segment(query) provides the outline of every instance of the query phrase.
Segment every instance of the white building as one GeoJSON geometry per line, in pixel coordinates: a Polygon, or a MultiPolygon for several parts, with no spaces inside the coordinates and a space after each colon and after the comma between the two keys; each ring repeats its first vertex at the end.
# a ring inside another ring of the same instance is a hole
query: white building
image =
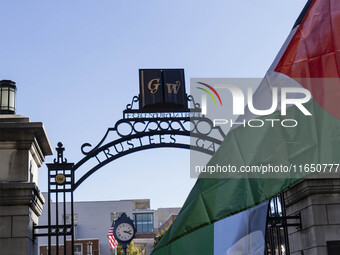
{"type": "MultiPolygon", "coordinates": [[[[124,211],[127,215],[127,216],[134,220],[137,231],[136,238],[133,240],[136,246],[141,250],[145,250],[145,254],[150,254],[154,245],[154,237],[158,234],[158,230],[164,222],[166,222],[169,217],[178,214],[181,208],[160,208],[156,210],[150,209],[150,199],[137,199],[135,200],[103,201],[75,202],[74,203],[75,240],[80,240],[99,239],[99,251],[93,252],[93,255],[112,255],[113,251],[109,245],[107,235],[113,220],[116,220],[124,211]]],[[[42,214],[39,218],[39,225],[48,225],[48,216],[47,203],[46,203],[42,214]]],[[[38,237],[38,246],[47,246],[48,242],[47,237],[38,237]]],[[[62,211],[59,211],[59,221],[62,222],[63,218],[62,211]]],[[[51,211],[54,212],[56,204],[52,202],[51,207],[51,211]]],[[[66,215],[67,221],[71,222],[71,218],[70,215],[66,215]]],[[[85,248],[83,247],[84,254],[86,254],[85,248]]],[[[47,192],[43,195],[47,198],[47,192]]]]}

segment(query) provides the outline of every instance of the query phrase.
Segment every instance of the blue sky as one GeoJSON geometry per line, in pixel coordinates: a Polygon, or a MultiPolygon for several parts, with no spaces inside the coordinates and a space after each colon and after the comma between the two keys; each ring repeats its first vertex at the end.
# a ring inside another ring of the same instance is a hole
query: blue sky
{"type": "MultiPolygon", "coordinates": [[[[184,68],[188,90],[190,78],[247,77],[263,77],[290,31],[306,0],[248,0],[242,1],[218,0],[214,1],[146,0],[121,1],[113,0],[91,1],[87,0],[67,1],[13,1],[5,0],[0,3],[1,14],[0,19],[1,42],[0,59],[0,79],[10,79],[17,82],[17,114],[30,117],[31,121],[43,122],[53,149],[60,140],[66,147],[66,156],[69,162],[78,162],[82,157],[80,147],[85,141],[95,145],[100,141],[107,129],[122,117],[122,110],[139,91],[138,68],[184,68]]],[[[189,152],[179,149],[156,149],[132,154],[111,163],[99,170],[81,185],[75,194],[76,200],[112,200],[142,198],[150,198],[152,208],[182,205],[195,181],[189,178],[189,152]]],[[[40,190],[47,191],[46,166],[40,169],[40,190]]],[[[45,162],[52,162],[54,156],[48,156],[45,162]]]]}

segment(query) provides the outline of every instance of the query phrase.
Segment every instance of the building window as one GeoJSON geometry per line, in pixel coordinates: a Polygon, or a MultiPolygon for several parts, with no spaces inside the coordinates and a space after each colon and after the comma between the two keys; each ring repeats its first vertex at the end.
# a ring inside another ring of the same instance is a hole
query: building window
{"type": "Polygon", "coordinates": [[[340,246],[340,241],[328,241],[327,244],[328,255],[335,255],[339,254],[340,246]]]}
{"type": "MultiPolygon", "coordinates": [[[[64,224],[70,224],[72,223],[71,220],[72,219],[71,214],[67,214],[65,215],[66,223],[64,224]]],[[[73,217],[74,221],[74,225],[77,225],[78,223],[78,214],[74,214],[73,217]]]]}
{"type": "Polygon", "coordinates": [[[74,247],[74,255],[83,255],[83,253],[82,244],[75,244],[74,247]]]}
{"type": "Polygon", "coordinates": [[[111,212],[111,222],[116,221],[123,213],[124,212],[111,212]]]}
{"type": "Polygon", "coordinates": [[[135,214],[134,216],[134,220],[136,228],[138,233],[148,233],[153,232],[154,221],[153,220],[153,213],[142,213],[140,214],[135,214]]]}

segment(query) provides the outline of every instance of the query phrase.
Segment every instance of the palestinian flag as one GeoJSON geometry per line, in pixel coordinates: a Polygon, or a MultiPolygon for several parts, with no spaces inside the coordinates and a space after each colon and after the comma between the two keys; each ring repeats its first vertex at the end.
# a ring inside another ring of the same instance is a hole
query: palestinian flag
{"type": "MultiPolygon", "coordinates": [[[[286,116],[282,116],[280,110],[268,116],[254,116],[248,110],[242,118],[251,119],[255,118],[296,119],[299,124],[293,128],[283,128],[283,126],[254,128],[239,126],[229,132],[219,149],[212,158],[208,165],[249,165],[290,163],[298,165],[308,163],[338,163],[340,147],[340,85],[339,80],[340,68],[340,0],[312,0],[307,3],[277,57],[253,97],[254,104],[268,110],[272,102],[272,88],[291,87],[308,89],[313,97],[303,105],[312,115],[307,117],[295,104],[288,107],[286,116]]],[[[187,199],[179,215],[153,251],[153,255],[227,254],[232,255],[258,254],[263,255],[265,239],[264,234],[267,201],[303,178],[304,174],[290,178],[265,179],[261,178],[198,179],[187,199]]]]}

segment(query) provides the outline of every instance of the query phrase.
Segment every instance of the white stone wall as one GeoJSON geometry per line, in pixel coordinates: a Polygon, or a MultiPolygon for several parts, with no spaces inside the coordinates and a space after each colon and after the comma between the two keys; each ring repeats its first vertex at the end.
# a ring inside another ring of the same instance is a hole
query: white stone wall
{"type": "Polygon", "coordinates": [[[41,165],[46,155],[51,155],[52,151],[42,123],[36,122],[29,122],[29,118],[18,115],[1,115],[0,116],[0,254],[9,255],[33,255],[37,254],[37,247],[33,235],[33,225],[38,223],[38,217],[41,213],[44,200],[39,191],[37,186],[38,180],[38,169],[41,165]]]}
{"type": "Polygon", "coordinates": [[[289,239],[291,255],[327,255],[327,241],[340,241],[340,179],[308,179],[296,185],[286,192],[286,210],[287,216],[293,215],[297,212],[301,212],[301,218],[302,228],[298,229],[294,227],[289,227],[289,239]]]}

